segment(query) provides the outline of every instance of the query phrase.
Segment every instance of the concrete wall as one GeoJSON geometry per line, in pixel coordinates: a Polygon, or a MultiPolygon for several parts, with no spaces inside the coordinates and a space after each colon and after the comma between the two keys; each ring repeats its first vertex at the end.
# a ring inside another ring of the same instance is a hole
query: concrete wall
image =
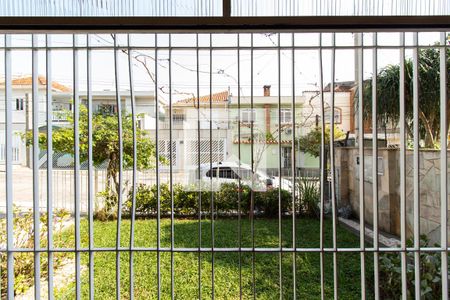
{"type": "MultiPolygon", "coordinates": [[[[378,191],[379,229],[396,235],[400,235],[400,153],[398,149],[379,149],[378,156],[379,163],[378,174],[378,191]]],[[[432,242],[438,242],[440,237],[440,164],[439,151],[431,150],[421,150],[419,154],[419,168],[420,178],[419,182],[420,196],[420,226],[421,234],[427,234],[432,242]]],[[[337,199],[340,206],[349,204],[358,218],[360,214],[359,163],[359,152],[357,148],[336,148],[336,181],[337,199]]],[[[364,188],[365,220],[368,225],[373,225],[373,193],[372,166],[372,149],[365,149],[364,154],[365,165],[364,188]]],[[[412,238],[414,225],[413,202],[414,195],[413,188],[413,152],[408,150],[406,154],[406,208],[407,236],[412,238]]],[[[448,186],[450,186],[450,163],[447,169],[449,180],[448,186]]],[[[450,193],[447,198],[450,199],[450,193]]]]}

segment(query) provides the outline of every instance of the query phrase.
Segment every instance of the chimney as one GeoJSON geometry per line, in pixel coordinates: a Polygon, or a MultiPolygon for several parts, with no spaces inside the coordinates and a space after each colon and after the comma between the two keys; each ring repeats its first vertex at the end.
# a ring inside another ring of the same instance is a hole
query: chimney
{"type": "Polygon", "coordinates": [[[266,97],[270,96],[270,90],[271,86],[269,85],[264,85],[264,96],[266,97]]]}

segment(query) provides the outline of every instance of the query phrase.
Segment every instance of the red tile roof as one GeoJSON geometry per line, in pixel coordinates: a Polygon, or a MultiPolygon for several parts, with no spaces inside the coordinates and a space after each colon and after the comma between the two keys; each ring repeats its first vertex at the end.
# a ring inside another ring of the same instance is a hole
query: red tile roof
{"type": "MultiPolygon", "coordinates": [[[[350,92],[356,88],[356,83],[353,81],[346,81],[344,82],[335,82],[335,92],[350,92]]],[[[330,88],[331,84],[329,84],[324,88],[324,92],[330,92],[330,88]]]]}
{"type": "Polygon", "coordinates": [[[206,95],[202,96],[201,95],[199,99],[195,98],[190,98],[181,100],[175,103],[175,105],[190,104],[196,105],[199,102],[201,104],[209,103],[210,99],[212,103],[222,103],[228,101],[229,97],[229,92],[227,91],[222,91],[224,92],[215,93],[211,95],[206,95]]]}
{"type": "MultiPolygon", "coordinates": [[[[27,86],[31,86],[32,84],[32,76],[27,76],[18,78],[12,80],[12,85],[14,86],[20,85],[27,86]]],[[[70,92],[73,90],[72,89],[53,80],[52,84],[52,88],[57,91],[62,92],[70,92]]],[[[47,84],[47,80],[46,80],[45,76],[38,76],[38,84],[44,86],[47,84]]]]}

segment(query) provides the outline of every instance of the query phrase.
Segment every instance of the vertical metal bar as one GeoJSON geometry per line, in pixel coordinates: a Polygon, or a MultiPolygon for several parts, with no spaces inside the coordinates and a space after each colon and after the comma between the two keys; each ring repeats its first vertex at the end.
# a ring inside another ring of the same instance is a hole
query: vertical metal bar
{"type": "MultiPolygon", "coordinates": [[[[209,135],[210,149],[210,169],[212,169],[212,65],[213,61],[212,56],[213,53],[212,48],[212,34],[209,35],[210,38],[209,43],[210,47],[209,52],[210,53],[209,70],[209,129],[210,137],[209,135]]],[[[214,280],[215,276],[215,262],[214,258],[215,258],[214,252],[215,242],[214,235],[215,231],[214,224],[214,194],[212,188],[213,188],[212,175],[211,178],[211,245],[212,249],[211,256],[212,261],[211,264],[212,272],[211,276],[212,284],[212,300],[215,296],[215,284],[214,280]]],[[[217,167],[217,171],[219,174],[219,170],[217,167]]]]}
{"type": "Polygon", "coordinates": [[[78,37],[74,33],[73,38],[73,94],[74,110],[73,114],[74,120],[74,194],[75,233],[75,265],[76,271],[75,275],[76,281],[76,299],[80,299],[81,295],[81,256],[79,251],[80,249],[80,177],[80,157],[79,148],[80,144],[79,139],[80,139],[79,130],[79,121],[80,115],[79,110],[80,106],[79,99],[79,90],[78,86],[79,82],[78,61],[78,51],[76,47],[78,46],[78,37]]]}
{"type": "Polygon", "coordinates": [[[14,299],[14,254],[13,250],[14,246],[14,228],[13,221],[14,217],[13,210],[13,186],[12,181],[13,177],[12,162],[12,82],[12,69],[11,40],[11,36],[8,34],[5,35],[5,102],[6,109],[5,118],[6,131],[5,129],[6,137],[6,157],[5,161],[6,181],[6,203],[7,233],[7,299],[10,300],[14,299]]]}
{"type": "MultiPolygon", "coordinates": [[[[360,251],[361,271],[361,298],[365,299],[366,295],[365,286],[365,221],[364,178],[365,177],[364,170],[365,159],[364,158],[364,110],[363,73],[363,62],[364,64],[363,55],[363,36],[360,32],[359,37],[359,42],[357,51],[358,73],[358,97],[359,103],[358,105],[359,109],[358,113],[359,141],[359,190],[359,198],[360,240],[360,245],[361,253],[360,251]]],[[[334,121],[334,108],[332,111],[334,121]]]]}
{"type": "Polygon", "coordinates": [[[406,243],[406,170],[406,148],[405,111],[406,113],[405,106],[405,34],[403,31],[400,35],[400,58],[399,91],[399,108],[400,115],[399,119],[400,127],[400,225],[401,251],[400,255],[401,257],[401,270],[402,292],[402,300],[407,300],[407,266],[406,243]]]}
{"type": "Polygon", "coordinates": [[[159,110],[158,87],[158,34],[155,34],[155,72],[154,76],[155,90],[155,110],[156,124],[155,137],[156,141],[155,145],[156,157],[156,174],[157,196],[157,299],[161,299],[161,273],[160,269],[161,257],[160,251],[161,245],[161,235],[160,231],[161,227],[161,213],[160,215],[161,205],[160,180],[159,167],[160,163],[159,158],[159,110]]]}
{"type": "Polygon", "coordinates": [[[440,51],[440,126],[441,130],[440,135],[440,142],[441,146],[440,153],[440,163],[441,175],[440,179],[441,213],[441,246],[442,250],[441,255],[442,296],[442,300],[448,298],[448,255],[447,251],[448,241],[448,231],[447,227],[448,211],[448,185],[447,165],[448,161],[447,154],[447,135],[448,130],[447,119],[448,117],[446,108],[447,106],[447,60],[446,33],[441,31],[440,36],[440,42],[441,46],[440,51]]]}
{"type": "Polygon", "coordinates": [[[377,33],[373,32],[373,44],[374,46],[372,56],[372,68],[373,72],[372,81],[372,168],[373,188],[372,192],[373,204],[373,228],[374,236],[373,245],[375,250],[374,253],[374,289],[375,299],[379,299],[379,251],[378,214],[378,131],[377,124],[378,126],[377,117],[377,67],[378,63],[377,40],[377,33]]]}
{"type": "Polygon", "coordinates": [[[255,174],[257,170],[255,170],[254,155],[254,124],[255,120],[253,119],[254,113],[253,115],[254,105],[253,86],[254,60],[253,33],[251,33],[250,64],[250,74],[251,78],[250,91],[251,110],[250,108],[251,122],[251,154],[251,190],[250,194],[251,198],[250,205],[250,223],[251,229],[252,251],[252,279],[253,295],[253,299],[256,299],[256,287],[255,264],[255,249],[254,226],[254,198],[255,174]]]}
{"type": "Polygon", "coordinates": [[[171,38],[171,34],[169,34],[169,65],[168,69],[169,83],[169,150],[170,158],[169,175],[170,187],[171,209],[171,299],[174,299],[174,289],[175,279],[174,275],[175,271],[174,266],[174,213],[174,205],[173,182],[173,146],[172,148],[173,135],[172,110],[172,55],[171,38]]]}
{"type": "Polygon", "coordinates": [[[296,251],[297,247],[296,234],[296,205],[295,207],[297,185],[296,178],[296,153],[295,149],[296,129],[296,120],[295,97],[296,97],[295,88],[295,35],[296,34],[292,33],[292,109],[291,107],[292,115],[292,141],[291,156],[292,160],[291,164],[292,170],[292,186],[291,190],[292,196],[292,242],[294,251],[292,255],[293,263],[293,276],[292,280],[293,284],[293,298],[296,299],[297,297],[297,291],[296,268],[296,251]]]}
{"type": "Polygon", "coordinates": [[[130,34],[127,35],[128,45],[128,58],[129,80],[130,95],[131,105],[132,123],[133,149],[133,164],[132,187],[132,196],[131,219],[130,233],[129,258],[129,278],[130,300],[134,299],[134,235],[135,225],[136,203],[137,174],[137,155],[136,132],[136,110],[134,90],[134,78],[132,58],[132,51],[130,45],[131,43],[130,34]]]}
{"type": "Polygon", "coordinates": [[[242,190],[242,184],[241,180],[242,176],[241,171],[241,127],[240,129],[241,119],[240,111],[241,103],[241,98],[240,75],[240,68],[241,70],[240,61],[240,35],[238,32],[237,37],[237,85],[238,91],[237,89],[238,107],[238,127],[237,125],[238,133],[238,178],[239,176],[238,183],[239,188],[238,197],[238,235],[239,257],[239,299],[242,299],[242,251],[241,253],[242,247],[242,235],[241,212],[242,190]]]}
{"type": "Polygon", "coordinates": [[[120,299],[120,252],[119,250],[120,246],[121,228],[122,206],[122,188],[123,166],[123,151],[122,128],[122,116],[121,99],[120,90],[119,75],[120,77],[119,68],[119,57],[117,35],[114,35],[114,59],[115,77],[116,99],[118,126],[119,159],[119,171],[118,186],[116,187],[118,199],[117,224],[116,247],[116,299],[120,299]]]}
{"type": "Polygon", "coordinates": [[[282,213],[281,192],[282,185],[281,162],[281,135],[282,133],[281,120],[281,62],[280,34],[280,33],[277,34],[278,37],[277,44],[278,52],[277,58],[278,60],[278,132],[278,175],[279,179],[278,196],[278,229],[279,251],[279,292],[280,290],[279,298],[281,299],[283,298],[282,287],[282,221],[281,217],[282,213]]]}
{"type": "Polygon", "coordinates": [[[420,280],[420,207],[420,198],[419,191],[420,193],[419,180],[419,98],[419,89],[418,66],[419,62],[418,51],[418,33],[414,31],[413,36],[413,112],[414,151],[413,164],[414,171],[413,175],[414,181],[413,180],[414,198],[414,250],[415,292],[415,298],[420,300],[420,291],[421,287],[420,280]]]}
{"type": "Polygon", "coordinates": [[[37,35],[33,34],[32,37],[32,127],[33,143],[32,162],[33,170],[33,197],[34,241],[34,290],[36,299],[40,299],[40,220],[39,197],[39,129],[38,131],[39,113],[38,68],[38,54],[37,45],[38,47],[37,35]]]}
{"type": "Polygon", "coordinates": [[[52,133],[53,126],[52,117],[52,72],[51,49],[50,51],[51,43],[51,35],[47,34],[46,37],[46,105],[47,131],[47,202],[47,250],[48,262],[48,298],[53,300],[53,277],[54,273],[53,254],[53,231],[53,154],[52,133]]]}
{"type": "MultiPolygon", "coordinates": [[[[330,88],[331,98],[330,131],[330,157],[331,179],[331,192],[332,200],[331,198],[333,215],[332,218],[333,244],[333,250],[337,249],[337,238],[336,234],[337,220],[337,211],[335,185],[335,167],[334,144],[334,119],[335,97],[335,52],[336,48],[335,37],[335,33],[332,33],[332,39],[331,62],[331,77],[330,88]]],[[[333,277],[334,295],[334,299],[338,299],[338,271],[337,254],[334,250],[333,255],[333,277]]]]}
{"type": "Polygon", "coordinates": [[[230,1],[232,0],[223,0],[222,4],[223,16],[224,17],[230,17],[231,15],[231,5],[230,1]]]}
{"type": "Polygon", "coordinates": [[[325,280],[324,259],[325,261],[324,252],[324,216],[325,194],[325,189],[327,177],[326,174],[326,169],[327,157],[326,153],[325,128],[326,124],[324,111],[325,107],[324,91],[323,82],[324,78],[323,73],[323,62],[322,37],[322,33],[319,33],[319,47],[318,51],[319,59],[319,73],[320,103],[321,125],[321,147],[320,151],[321,155],[320,160],[320,183],[321,187],[320,192],[320,248],[320,271],[321,293],[321,299],[324,300],[325,298],[325,280]]]}
{"type": "Polygon", "coordinates": [[[94,254],[93,250],[94,246],[94,224],[93,213],[95,208],[94,205],[94,184],[93,179],[94,175],[93,158],[93,127],[92,123],[93,115],[92,90],[92,61],[90,45],[91,47],[91,35],[87,34],[87,55],[86,59],[87,65],[87,94],[88,116],[88,187],[88,204],[89,250],[89,296],[90,300],[94,300],[94,254]]]}
{"type": "Polygon", "coordinates": [[[202,299],[201,282],[201,251],[200,253],[202,242],[202,186],[201,163],[201,127],[200,104],[200,88],[199,51],[199,37],[197,32],[196,37],[196,66],[197,92],[196,90],[197,96],[197,148],[198,170],[198,187],[199,191],[198,196],[198,233],[198,292],[198,299],[202,299]]]}

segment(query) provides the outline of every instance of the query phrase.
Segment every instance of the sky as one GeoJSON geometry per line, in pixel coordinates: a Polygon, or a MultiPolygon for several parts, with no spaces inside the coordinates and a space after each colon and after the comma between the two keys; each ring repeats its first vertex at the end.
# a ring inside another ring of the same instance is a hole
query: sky
{"type": "MultiPolygon", "coordinates": [[[[282,47],[290,47],[292,43],[292,33],[282,33],[279,38],[277,33],[254,33],[253,38],[253,78],[254,96],[263,95],[263,85],[271,85],[272,95],[292,95],[292,70],[294,66],[295,88],[296,96],[306,90],[318,90],[320,85],[319,42],[319,33],[294,33],[295,47],[306,47],[293,52],[291,48],[283,48],[278,52],[278,39],[282,47]],[[261,50],[256,47],[266,47],[261,50]]],[[[172,90],[172,102],[197,94],[197,52],[195,48],[197,43],[195,34],[158,34],[158,47],[165,47],[158,50],[158,87],[160,96],[168,100],[170,86],[172,90]],[[168,51],[169,42],[173,50],[168,51]]],[[[237,96],[238,82],[238,58],[237,43],[237,34],[200,34],[198,43],[201,48],[198,54],[200,95],[209,95],[211,79],[213,93],[230,89],[231,93],[237,96]],[[210,38],[214,48],[210,61],[210,38]]],[[[97,91],[108,90],[115,90],[113,38],[107,34],[92,34],[90,38],[92,47],[105,47],[91,51],[93,89],[97,91]]],[[[155,73],[154,52],[155,34],[135,34],[130,37],[130,46],[139,48],[132,50],[132,59],[135,90],[154,91],[155,85],[150,75],[155,73]]],[[[52,79],[72,88],[73,82],[73,53],[72,46],[73,36],[52,34],[51,38],[52,44],[52,79]]],[[[355,79],[355,50],[350,48],[355,42],[353,33],[336,33],[335,70],[335,81],[351,81],[355,79]]],[[[32,74],[31,35],[21,35],[12,36],[12,64],[13,78],[32,74]]],[[[390,64],[399,64],[399,33],[378,33],[378,71],[390,64]]],[[[252,64],[251,66],[251,38],[250,34],[240,34],[239,43],[242,48],[239,52],[240,83],[241,95],[250,96],[252,64]]],[[[330,48],[332,42],[331,33],[322,33],[322,51],[323,81],[326,86],[331,80],[332,52],[330,48]]],[[[86,35],[79,35],[77,39],[79,48],[78,55],[79,89],[85,92],[87,83],[86,35]]],[[[369,78],[373,75],[372,49],[373,33],[364,33],[364,41],[365,49],[363,55],[364,62],[363,66],[364,78],[369,78]]],[[[123,92],[129,91],[128,54],[119,50],[118,60],[119,82],[123,92]]],[[[439,33],[419,33],[419,44],[425,46],[435,44],[439,39],[439,33]]],[[[39,74],[45,75],[46,69],[45,49],[41,49],[38,58],[39,74]]],[[[119,35],[118,40],[119,45],[127,46],[127,35],[119,35]]],[[[412,33],[407,33],[405,39],[406,46],[413,44],[412,33]]],[[[45,35],[38,35],[38,46],[45,47],[45,35]]],[[[1,72],[0,76],[4,78],[4,55],[0,55],[1,72]]],[[[412,56],[412,50],[408,48],[405,55],[412,56]]]]}

